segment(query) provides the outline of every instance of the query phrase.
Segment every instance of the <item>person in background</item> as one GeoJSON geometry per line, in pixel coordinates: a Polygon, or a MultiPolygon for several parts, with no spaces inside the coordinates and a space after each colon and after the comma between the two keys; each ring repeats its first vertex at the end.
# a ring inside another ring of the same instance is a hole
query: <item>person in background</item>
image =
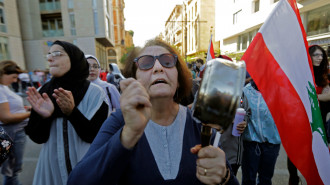
{"type": "Polygon", "coordinates": [[[46,80],[45,79],[45,75],[44,71],[43,71],[39,69],[36,70],[36,75],[38,76],[39,80],[38,80],[40,84],[39,83],[40,87],[42,85],[44,85],[44,83],[46,80]]]}
{"type": "Polygon", "coordinates": [[[25,92],[27,90],[27,86],[30,86],[30,78],[28,73],[25,69],[24,71],[21,71],[23,72],[19,74],[18,77],[20,79],[22,87],[22,92],[25,92]]]}
{"type": "MultiPolygon", "coordinates": [[[[224,131],[221,136],[220,141],[221,146],[224,151],[229,162],[231,166],[233,172],[236,177],[238,170],[241,165],[243,153],[243,141],[242,136],[233,136],[232,133],[233,129],[237,130],[239,134],[243,133],[245,129],[247,124],[245,120],[242,122],[238,123],[236,128],[233,128],[233,123],[231,123],[227,130],[224,131]]],[[[220,55],[216,57],[231,61],[233,60],[229,57],[225,55],[220,55]]]]}
{"type": "Polygon", "coordinates": [[[27,124],[28,119],[30,115],[30,111],[31,107],[24,107],[23,100],[20,96],[10,90],[8,86],[14,82],[16,82],[21,71],[21,70],[14,61],[2,61],[0,64],[0,124],[9,135],[13,141],[13,147],[12,152],[9,157],[2,165],[1,172],[4,176],[3,181],[4,179],[3,185],[13,185],[20,184],[18,176],[18,173],[22,171],[23,157],[26,140],[26,136],[24,128],[27,124]]]}
{"type": "Polygon", "coordinates": [[[279,154],[281,140],[277,128],[270,112],[256,84],[253,80],[243,88],[243,98],[242,106],[246,112],[245,118],[247,125],[243,134],[243,149],[244,147],[242,162],[242,185],[272,184],[271,180],[274,174],[276,161],[279,154]]]}
{"type": "MultiPolygon", "coordinates": [[[[327,54],[323,48],[317,45],[313,45],[309,47],[309,53],[311,57],[313,65],[314,76],[316,85],[316,92],[317,92],[320,105],[320,108],[323,122],[326,130],[329,130],[328,125],[325,123],[329,120],[326,119],[328,113],[329,115],[330,111],[330,88],[328,79],[327,74],[328,76],[328,68],[329,66],[327,54]]],[[[328,132],[327,135],[328,142],[330,142],[330,136],[328,132]]]]}
{"type": "Polygon", "coordinates": [[[114,78],[115,78],[113,73],[113,69],[111,65],[109,65],[109,72],[106,77],[108,83],[115,85],[114,78]]]}
{"type": "MultiPolygon", "coordinates": [[[[107,72],[103,69],[100,70],[100,75],[99,76],[102,81],[107,81],[106,76],[107,76],[107,72]]],[[[100,64],[99,65],[100,67],[100,64]]]]}
{"type": "Polygon", "coordinates": [[[112,114],[105,122],[87,154],[71,173],[68,181],[69,185],[82,184],[115,184],[119,185],[150,184],[170,184],[174,185],[191,184],[238,184],[237,180],[232,174],[226,162],[225,154],[220,148],[211,146],[201,148],[200,141],[201,124],[195,122],[189,109],[178,104],[182,98],[189,94],[191,87],[191,74],[185,63],[176,50],[166,43],[157,39],[148,41],[142,50],[135,48],[127,57],[124,75],[129,78],[121,81],[120,85],[123,91],[121,95],[121,109],[112,114]]]}
{"type": "Polygon", "coordinates": [[[89,64],[89,75],[87,79],[93,83],[97,84],[98,85],[103,88],[104,91],[107,96],[107,98],[109,105],[109,110],[113,111],[115,109],[119,109],[120,107],[120,94],[115,86],[102,80],[98,77],[100,73],[100,64],[98,60],[95,56],[91,55],[85,55],[86,58],[89,64]]]}
{"type": "Polygon", "coordinates": [[[33,185],[62,185],[67,184],[67,178],[71,171],[82,158],[89,148],[100,128],[102,124],[109,114],[106,97],[101,87],[88,81],[87,78],[89,74],[88,63],[83,52],[76,46],[70,43],[63,41],[55,41],[50,48],[47,57],[49,64],[49,70],[53,77],[50,81],[40,88],[39,92],[33,87],[28,88],[27,99],[33,107],[29,121],[25,129],[31,140],[39,144],[43,144],[40,153],[36,169],[34,174],[33,185]]]}
{"type": "Polygon", "coordinates": [[[19,93],[19,84],[20,80],[18,78],[17,81],[16,81],[11,84],[12,89],[13,87],[14,92],[19,93]]]}
{"type": "Polygon", "coordinates": [[[201,79],[203,76],[204,69],[205,67],[204,60],[200,58],[199,58],[197,59],[196,60],[196,67],[198,70],[197,78],[198,77],[201,79]]]}
{"type": "Polygon", "coordinates": [[[196,74],[194,70],[193,69],[193,65],[190,63],[187,64],[189,71],[190,69],[190,71],[192,75],[192,79],[195,79],[196,78],[196,74]]]}
{"type": "MultiPolygon", "coordinates": [[[[328,65],[329,65],[326,52],[323,48],[317,45],[312,45],[310,46],[309,47],[309,54],[311,58],[313,67],[313,72],[315,80],[316,86],[316,92],[318,95],[319,102],[322,119],[325,129],[327,137],[328,142],[330,142],[330,125],[329,120],[326,118],[330,111],[330,89],[328,80],[327,76],[328,72],[328,65]],[[328,120],[328,125],[327,123],[328,120]]],[[[289,173],[289,185],[298,185],[301,181],[300,177],[298,175],[298,171],[296,167],[291,161],[288,157],[287,159],[287,166],[289,173]]]]}
{"type": "Polygon", "coordinates": [[[33,85],[37,90],[40,86],[41,85],[39,76],[37,75],[37,71],[39,70],[35,70],[31,73],[30,77],[33,85]]]}

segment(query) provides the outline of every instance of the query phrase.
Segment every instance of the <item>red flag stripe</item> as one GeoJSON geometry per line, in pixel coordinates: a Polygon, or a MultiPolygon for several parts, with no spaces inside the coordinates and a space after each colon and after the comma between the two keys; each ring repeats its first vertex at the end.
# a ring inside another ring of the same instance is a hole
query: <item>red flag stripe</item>
{"type": "Polygon", "coordinates": [[[244,55],[243,60],[247,61],[247,69],[252,77],[258,85],[272,115],[276,124],[284,147],[288,155],[292,161],[297,167],[303,175],[308,183],[309,184],[323,184],[318,172],[314,159],[312,151],[312,135],[308,117],[302,102],[294,87],[268,49],[265,43],[261,33],[257,33],[257,34],[253,41],[244,55]],[[263,75],[259,75],[261,71],[264,71],[263,75]],[[304,145],[299,145],[299,143],[304,143],[304,145]],[[277,84],[273,86],[268,84],[277,84]],[[268,61],[266,62],[259,62],[261,61],[268,61]],[[294,145],[291,143],[297,143],[294,145]]]}

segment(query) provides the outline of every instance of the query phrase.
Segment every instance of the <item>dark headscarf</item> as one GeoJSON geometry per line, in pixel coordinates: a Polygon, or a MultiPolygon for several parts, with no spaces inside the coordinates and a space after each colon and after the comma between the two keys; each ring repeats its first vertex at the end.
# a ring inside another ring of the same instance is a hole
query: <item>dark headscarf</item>
{"type": "Polygon", "coordinates": [[[54,89],[57,89],[61,87],[66,90],[68,90],[72,92],[74,99],[75,105],[78,106],[80,102],[83,98],[89,86],[89,81],[86,79],[89,75],[89,66],[84,54],[78,47],[70,43],[64,41],[60,41],[56,40],[52,45],[60,45],[68,55],[70,59],[71,66],[69,71],[60,77],[54,77],[39,90],[40,94],[47,93],[54,105],[55,110],[52,116],[64,116],[57,104],[55,98],[51,95],[54,93],[54,89]]]}

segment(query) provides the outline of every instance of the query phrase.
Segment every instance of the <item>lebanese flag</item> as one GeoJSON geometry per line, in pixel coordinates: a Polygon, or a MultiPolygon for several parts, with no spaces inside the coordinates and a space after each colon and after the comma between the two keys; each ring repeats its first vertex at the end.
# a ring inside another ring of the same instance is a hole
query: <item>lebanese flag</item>
{"type": "Polygon", "coordinates": [[[274,119],[280,135],[282,143],[290,159],[295,165],[305,178],[308,184],[318,185],[321,184],[330,184],[330,155],[318,103],[314,82],[312,62],[308,54],[308,44],[306,40],[306,36],[295,0],[280,0],[257,34],[242,58],[246,63],[247,69],[249,73],[254,80],[263,96],[274,119]]]}
{"type": "Polygon", "coordinates": [[[210,40],[210,41],[208,49],[207,54],[206,62],[215,58],[215,56],[213,47],[212,38],[212,34],[210,40]]]}

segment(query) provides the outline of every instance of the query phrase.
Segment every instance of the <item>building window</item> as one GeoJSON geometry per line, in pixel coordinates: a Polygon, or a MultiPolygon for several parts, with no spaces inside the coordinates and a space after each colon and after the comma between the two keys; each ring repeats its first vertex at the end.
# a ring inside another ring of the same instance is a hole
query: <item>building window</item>
{"type": "Polygon", "coordinates": [[[239,21],[241,14],[242,10],[240,10],[236,12],[233,14],[233,24],[239,23],[237,22],[239,21]]]}
{"type": "Polygon", "coordinates": [[[259,11],[259,8],[260,0],[256,0],[252,2],[253,4],[252,5],[252,9],[253,11],[252,12],[254,13],[259,11]]]}
{"type": "Polygon", "coordinates": [[[50,18],[42,18],[42,22],[43,36],[46,37],[64,36],[63,28],[62,19],[61,17],[52,17],[50,18]]]}
{"type": "Polygon", "coordinates": [[[237,47],[237,51],[242,51],[246,50],[251,43],[258,30],[254,30],[247,33],[243,34],[239,36],[238,35],[237,47]]]}
{"type": "Polygon", "coordinates": [[[8,38],[4,37],[0,37],[0,60],[6,60],[10,59],[9,51],[8,46],[8,38]]]}
{"type": "Polygon", "coordinates": [[[116,56],[116,51],[113,49],[109,49],[108,52],[108,56],[116,56]]]}
{"type": "Polygon", "coordinates": [[[68,9],[73,9],[74,8],[74,4],[73,0],[68,0],[68,9]]]}
{"type": "Polygon", "coordinates": [[[307,36],[315,35],[320,34],[329,33],[330,31],[330,5],[329,5],[307,12],[307,36]]]}
{"type": "Polygon", "coordinates": [[[3,7],[0,7],[0,32],[6,32],[6,28],[4,15],[4,11],[3,7]]]}
{"type": "Polygon", "coordinates": [[[75,20],[74,12],[69,12],[70,25],[71,35],[76,35],[75,20]]]}

